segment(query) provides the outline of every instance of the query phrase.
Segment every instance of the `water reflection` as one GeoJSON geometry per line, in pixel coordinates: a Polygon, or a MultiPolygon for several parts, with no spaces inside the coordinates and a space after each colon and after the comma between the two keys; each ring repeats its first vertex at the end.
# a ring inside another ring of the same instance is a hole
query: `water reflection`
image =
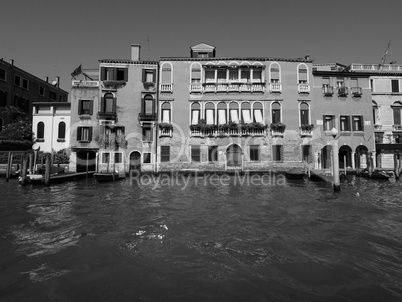
{"type": "Polygon", "coordinates": [[[0,295],[15,301],[26,295],[45,301],[44,292],[61,300],[131,300],[136,299],[148,301],[181,300],[200,301],[242,301],[261,300],[284,301],[295,300],[318,301],[361,301],[374,300],[397,301],[402,298],[402,258],[402,223],[401,182],[378,182],[352,177],[342,183],[341,193],[334,193],[331,186],[318,182],[286,180],[282,185],[269,185],[221,186],[205,184],[191,177],[184,191],[182,186],[155,186],[151,184],[135,184],[125,181],[100,185],[91,180],[54,186],[48,188],[5,186],[5,200],[0,203],[0,244],[5,247],[0,253],[0,266],[3,272],[0,276],[0,295]]]}

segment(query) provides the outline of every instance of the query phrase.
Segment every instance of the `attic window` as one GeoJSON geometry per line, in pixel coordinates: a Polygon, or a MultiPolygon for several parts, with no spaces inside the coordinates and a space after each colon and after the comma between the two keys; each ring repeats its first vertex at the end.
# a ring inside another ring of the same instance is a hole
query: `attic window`
{"type": "Polygon", "coordinates": [[[208,53],[206,52],[198,52],[198,57],[201,58],[207,58],[208,57],[208,53]]]}

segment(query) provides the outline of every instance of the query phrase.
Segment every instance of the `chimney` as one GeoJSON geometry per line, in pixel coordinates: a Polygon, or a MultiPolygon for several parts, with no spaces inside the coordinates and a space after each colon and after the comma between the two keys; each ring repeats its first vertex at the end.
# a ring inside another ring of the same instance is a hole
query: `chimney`
{"type": "Polygon", "coordinates": [[[140,59],[140,50],[141,46],[138,44],[131,44],[131,60],[134,61],[139,61],[140,59]]]}
{"type": "Polygon", "coordinates": [[[61,87],[60,86],[60,77],[58,76],[56,77],[57,83],[57,88],[61,87]]]}
{"type": "Polygon", "coordinates": [[[48,77],[45,77],[45,81],[48,82],[48,77]]]}
{"type": "Polygon", "coordinates": [[[10,63],[13,67],[14,63],[14,59],[10,59],[10,63]]]}

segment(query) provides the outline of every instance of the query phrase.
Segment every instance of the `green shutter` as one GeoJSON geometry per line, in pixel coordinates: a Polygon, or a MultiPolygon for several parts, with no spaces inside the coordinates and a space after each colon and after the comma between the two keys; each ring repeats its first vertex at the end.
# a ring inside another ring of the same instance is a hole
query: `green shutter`
{"type": "Polygon", "coordinates": [[[105,67],[101,67],[101,80],[106,80],[105,67]]]}
{"type": "Polygon", "coordinates": [[[93,100],[90,100],[90,115],[94,114],[93,113],[93,100]]]}
{"type": "Polygon", "coordinates": [[[88,141],[92,141],[92,129],[94,128],[90,127],[89,128],[88,141]]]}
{"type": "Polygon", "coordinates": [[[125,68],[124,71],[124,81],[127,82],[128,80],[128,68],[125,68]]]}
{"type": "Polygon", "coordinates": [[[153,72],[153,82],[156,83],[156,69],[154,69],[153,72]]]}
{"type": "Polygon", "coordinates": [[[143,83],[146,82],[146,70],[144,69],[142,69],[142,81],[143,83]]]}
{"type": "Polygon", "coordinates": [[[81,130],[82,128],[81,127],[77,127],[77,141],[80,141],[81,137],[81,130]]]}
{"type": "Polygon", "coordinates": [[[81,115],[82,113],[82,100],[79,100],[78,103],[78,115],[81,115]]]}

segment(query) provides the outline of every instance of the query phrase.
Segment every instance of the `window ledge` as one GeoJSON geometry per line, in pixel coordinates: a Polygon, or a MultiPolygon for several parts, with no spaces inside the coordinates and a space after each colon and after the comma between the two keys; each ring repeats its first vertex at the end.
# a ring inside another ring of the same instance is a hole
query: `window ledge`
{"type": "Polygon", "coordinates": [[[37,137],[36,142],[41,143],[42,143],[46,140],[43,138],[38,138],[37,137]]]}
{"type": "Polygon", "coordinates": [[[82,114],[78,116],[80,117],[78,118],[83,119],[91,119],[91,115],[89,114],[82,114]]]}
{"type": "Polygon", "coordinates": [[[67,141],[63,138],[59,138],[58,137],[57,142],[64,142],[67,141]]]}
{"type": "Polygon", "coordinates": [[[340,131],[340,136],[351,136],[351,131],[340,131]]]}
{"type": "Polygon", "coordinates": [[[357,131],[354,131],[353,135],[356,136],[364,136],[364,131],[359,130],[355,130],[357,131]]]}

